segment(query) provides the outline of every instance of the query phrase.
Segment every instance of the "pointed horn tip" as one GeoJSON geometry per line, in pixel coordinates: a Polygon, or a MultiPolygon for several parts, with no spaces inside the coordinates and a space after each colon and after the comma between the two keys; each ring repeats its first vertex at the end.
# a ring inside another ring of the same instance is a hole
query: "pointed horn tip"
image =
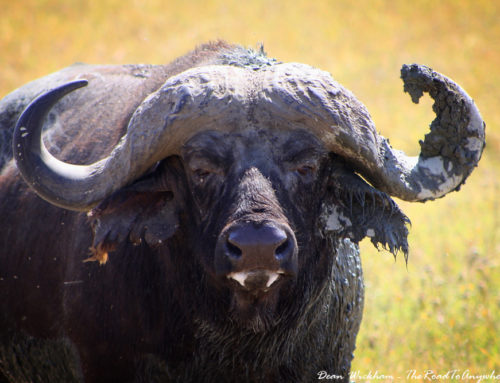
{"type": "Polygon", "coordinates": [[[83,78],[80,78],[76,79],[65,84],[67,85],[72,84],[75,86],[80,87],[87,86],[89,82],[89,80],[83,78]]]}
{"type": "Polygon", "coordinates": [[[17,122],[16,126],[16,130],[23,129],[27,119],[28,121],[33,115],[41,112],[44,114],[50,107],[67,94],[77,89],[84,87],[88,85],[88,80],[84,79],[79,79],[73,81],[67,82],[49,91],[43,93],[30,102],[30,103],[23,112],[17,122]]]}
{"type": "Polygon", "coordinates": [[[54,95],[59,99],[71,92],[80,88],[87,86],[89,82],[87,79],[77,79],[65,83],[43,94],[33,101],[35,104],[38,99],[47,98],[49,97],[54,98],[54,95]]]}
{"type": "Polygon", "coordinates": [[[66,83],[54,89],[50,92],[48,93],[53,93],[60,94],[60,98],[69,93],[80,88],[87,86],[89,82],[87,79],[78,79],[66,83]]]}

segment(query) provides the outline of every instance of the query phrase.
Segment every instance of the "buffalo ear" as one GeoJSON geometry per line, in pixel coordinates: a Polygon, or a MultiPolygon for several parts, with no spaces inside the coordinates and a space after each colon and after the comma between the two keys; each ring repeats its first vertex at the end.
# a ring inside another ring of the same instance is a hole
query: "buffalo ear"
{"type": "Polygon", "coordinates": [[[403,252],[406,262],[408,251],[408,244],[407,240],[409,219],[400,209],[398,205],[386,194],[373,188],[357,175],[350,171],[336,168],[330,180],[328,197],[323,204],[322,214],[325,231],[343,237],[347,237],[356,243],[369,236],[375,247],[381,246],[396,256],[399,251],[403,252]]]}
{"type": "Polygon", "coordinates": [[[86,261],[98,261],[102,264],[107,261],[108,253],[117,249],[119,244],[128,241],[138,245],[144,239],[149,246],[158,247],[174,234],[178,227],[178,215],[170,192],[139,192],[124,190],[116,193],[92,210],[88,215],[94,235],[91,251],[91,257],[86,261]]]}
{"type": "Polygon", "coordinates": [[[186,192],[186,183],[182,163],[179,158],[172,156],[155,165],[148,174],[131,185],[116,192],[102,202],[88,214],[94,236],[89,261],[98,261],[102,264],[107,261],[108,253],[117,249],[119,244],[129,241],[138,246],[144,240],[150,247],[159,247],[175,234],[179,226],[179,216],[182,204],[182,197],[186,192]]]}

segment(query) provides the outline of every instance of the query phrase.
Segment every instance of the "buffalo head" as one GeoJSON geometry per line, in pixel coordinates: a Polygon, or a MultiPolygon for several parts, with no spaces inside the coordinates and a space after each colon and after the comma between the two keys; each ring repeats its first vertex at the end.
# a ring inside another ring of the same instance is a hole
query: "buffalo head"
{"type": "MultiPolygon", "coordinates": [[[[388,195],[411,201],[423,201],[438,198],[460,187],[479,161],[484,144],[484,124],[471,98],[451,80],[425,67],[415,65],[402,67],[402,76],[406,89],[416,102],[425,90],[434,98],[437,117],[423,143],[421,156],[410,157],[392,148],[386,139],[378,134],[367,110],[351,93],[335,82],[328,73],[302,64],[266,62],[251,67],[238,65],[208,65],[189,69],[170,78],[140,104],[129,121],[126,133],[106,158],[88,165],[74,165],[60,161],[48,152],[41,140],[42,121],[54,104],[68,93],[87,85],[85,79],[69,83],[38,97],[25,111],[17,124],[14,141],[15,160],[25,180],[43,199],[68,210],[89,211],[94,227],[94,258],[103,262],[120,241],[141,242],[144,238],[151,247],[161,247],[180,230],[189,238],[188,246],[204,268],[203,282],[230,292],[228,300],[234,319],[257,329],[274,320],[277,307],[293,300],[296,286],[306,288],[309,277],[304,270],[317,269],[316,276],[328,270],[325,251],[318,251],[321,242],[349,238],[355,242],[366,236],[395,252],[400,249],[407,253],[405,218],[388,195]]],[[[339,241],[329,247],[337,248],[339,241]]]]}

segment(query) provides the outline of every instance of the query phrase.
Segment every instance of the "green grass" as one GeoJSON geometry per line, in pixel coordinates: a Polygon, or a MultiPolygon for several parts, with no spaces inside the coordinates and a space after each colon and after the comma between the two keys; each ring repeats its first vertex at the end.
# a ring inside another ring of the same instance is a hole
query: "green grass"
{"type": "Polygon", "coordinates": [[[366,305],[353,366],[362,376],[374,371],[406,380],[409,369],[422,373],[429,368],[439,375],[455,369],[473,374],[489,374],[494,369],[500,374],[500,112],[498,105],[500,97],[500,2],[492,0],[336,1],[277,0],[273,1],[197,0],[174,1],[106,0],[0,0],[0,96],[33,79],[79,61],[94,63],[165,63],[204,41],[220,38],[250,46],[263,42],[269,54],[285,61],[301,61],[327,70],[366,104],[382,134],[396,147],[414,155],[418,153],[418,140],[423,137],[433,117],[429,98],[416,107],[402,91],[399,71],[401,64],[416,62],[428,65],[452,78],[464,87],[477,103],[487,124],[487,147],[479,166],[459,193],[454,193],[441,200],[424,204],[400,204],[412,221],[408,267],[401,257],[395,262],[389,253],[376,251],[367,240],[361,244],[366,282],[366,305]]]}

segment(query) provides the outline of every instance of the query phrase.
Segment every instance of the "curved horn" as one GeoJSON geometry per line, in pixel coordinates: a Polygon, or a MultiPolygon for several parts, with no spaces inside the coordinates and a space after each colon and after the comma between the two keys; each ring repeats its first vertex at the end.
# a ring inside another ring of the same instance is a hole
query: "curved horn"
{"type": "Polygon", "coordinates": [[[402,66],[401,77],[405,85],[403,89],[411,95],[413,102],[417,103],[425,91],[434,99],[433,109],[436,114],[436,118],[430,125],[431,131],[425,137],[424,141],[420,141],[421,151],[419,157],[407,157],[402,152],[393,150],[384,138],[381,143],[381,151],[384,156],[384,170],[385,179],[381,182],[379,187],[390,194],[409,201],[423,201],[442,197],[449,192],[459,189],[476,166],[481,157],[485,144],[485,124],[475,103],[463,89],[453,81],[425,66],[415,64],[402,66]]]}
{"type": "MultiPolygon", "coordinates": [[[[118,189],[130,183],[142,175],[157,162],[171,155],[178,154],[186,138],[204,129],[231,129],[231,123],[238,120],[248,98],[245,92],[235,94],[220,84],[227,84],[230,77],[224,67],[206,67],[209,69],[197,68],[184,72],[171,78],[158,90],[145,99],[136,110],[128,123],[127,131],[114,148],[108,157],[89,165],[72,165],[59,160],[50,154],[43,144],[42,136],[43,120],[55,103],[70,92],[87,85],[87,81],[76,81],[66,84],[44,94],[36,99],[28,106],[19,119],[14,133],[13,146],[17,165],[23,177],[36,193],[52,204],[71,210],[87,211],[118,189]]],[[[237,68],[232,68],[238,71],[232,79],[244,86],[248,81],[238,81],[238,77],[247,77],[248,71],[237,68]]]]}
{"type": "Polygon", "coordinates": [[[74,165],[63,162],[51,155],[45,147],[42,141],[42,135],[43,121],[48,112],[56,102],[67,94],[88,84],[87,80],[79,80],[63,85],[36,98],[24,111],[17,122],[13,139],[13,151],[17,166],[26,182],[44,199],[58,206],[67,207],[69,203],[73,210],[84,210],[95,201],[89,201],[90,191],[97,192],[92,189],[97,186],[95,178],[102,168],[102,161],[89,165],[74,165]]]}
{"type": "Polygon", "coordinates": [[[390,146],[388,140],[378,134],[367,110],[351,93],[334,81],[328,73],[300,64],[282,64],[268,70],[274,72],[273,76],[268,76],[263,86],[264,99],[268,105],[261,108],[261,115],[272,109],[267,117],[269,121],[279,118],[288,119],[287,125],[302,125],[320,138],[328,149],[344,157],[364,177],[377,188],[389,194],[408,201],[424,201],[441,197],[451,191],[459,189],[479,161],[485,144],[485,125],[477,108],[467,93],[451,80],[440,74],[420,65],[402,66],[402,78],[405,84],[405,91],[409,92],[415,102],[427,91],[435,101],[433,108],[437,116],[431,125],[431,131],[421,143],[421,154],[417,157],[410,157],[390,146]]]}
{"type": "Polygon", "coordinates": [[[156,162],[147,162],[146,168],[137,162],[131,166],[131,153],[133,149],[130,138],[130,131],[122,137],[109,156],[89,165],[76,165],[60,161],[48,151],[43,142],[42,133],[45,117],[56,103],[69,93],[88,85],[88,80],[77,80],[58,87],[40,96],[30,103],[21,115],[16,125],[13,138],[13,151],[17,167],[25,180],[40,197],[55,205],[66,209],[80,211],[88,211],[112,193],[144,173],[144,172],[156,162]]]}

